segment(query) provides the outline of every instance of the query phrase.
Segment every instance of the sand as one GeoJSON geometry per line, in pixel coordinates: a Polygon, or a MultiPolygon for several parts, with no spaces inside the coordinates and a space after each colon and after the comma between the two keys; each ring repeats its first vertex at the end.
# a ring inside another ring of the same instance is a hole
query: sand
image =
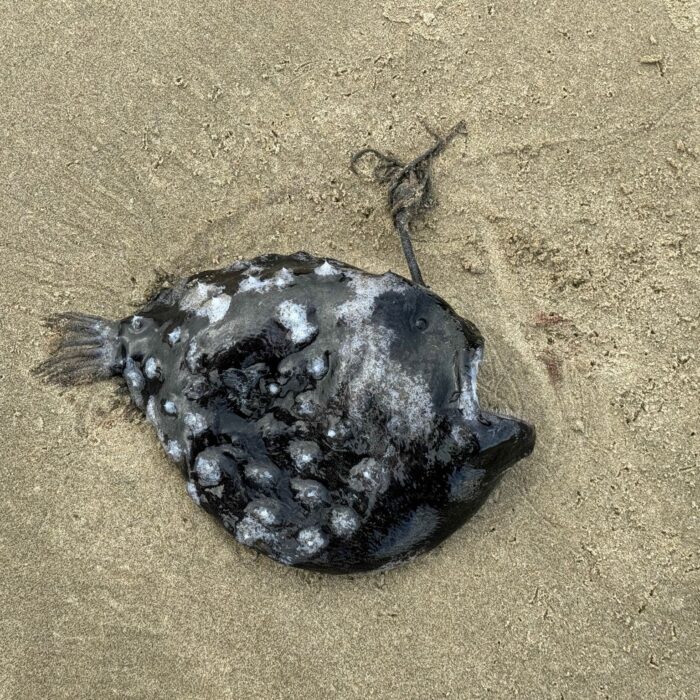
{"type": "Polygon", "coordinates": [[[699,430],[700,400],[700,149],[699,132],[700,6],[697,0],[607,0],[270,2],[4,2],[1,35],[0,282],[0,563],[0,698],[640,698],[695,698],[700,680],[699,430]],[[443,131],[462,118],[469,124],[469,139],[456,141],[435,165],[437,207],[417,231],[416,248],[427,281],[486,335],[487,351],[480,392],[484,405],[510,410],[535,422],[540,440],[533,456],[510,471],[481,512],[440,549],[403,569],[378,576],[326,578],[285,569],[242,548],[192,502],[148,425],[124,417],[109,383],[65,391],[42,385],[28,373],[50,347],[41,317],[71,308],[118,318],[129,314],[163,272],[180,274],[268,251],[324,253],[376,272],[406,269],[386,215],[383,192],[348,171],[350,153],[367,144],[410,156],[431,143],[423,124],[443,131]]]}

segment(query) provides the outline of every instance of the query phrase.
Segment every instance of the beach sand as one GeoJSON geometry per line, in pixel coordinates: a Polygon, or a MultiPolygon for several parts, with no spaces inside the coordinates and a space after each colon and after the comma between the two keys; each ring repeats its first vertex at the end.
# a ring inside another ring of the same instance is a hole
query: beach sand
{"type": "Polygon", "coordinates": [[[699,395],[700,385],[700,146],[699,133],[700,5],[697,0],[425,2],[130,2],[4,2],[0,47],[0,212],[0,473],[0,698],[695,698],[700,681],[699,395]],[[62,391],[39,383],[28,371],[47,354],[51,341],[40,320],[49,313],[72,309],[118,318],[129,315],[163,272],[183,274],[265,252],[308,250],[377,272],[407,272],[378,187],[349,172],[351,152],[369,144],[410,158],[432,142],[424,126],[443,132],[462,118],[469,124],[469,139],[457,139],[434,165],[437,206],[417,229],[415,246],[428,284],[482,330],[487,344],[480,391],[483,405],[507,409],[536,423],[539,441],[534,455],[511,470],[481,511],[442,547],[408,566],[379,576],[330,578],[286,569],[241,547],[187,497],[182,479],[145,423],[125,417],[112,383],[62,391]]]}

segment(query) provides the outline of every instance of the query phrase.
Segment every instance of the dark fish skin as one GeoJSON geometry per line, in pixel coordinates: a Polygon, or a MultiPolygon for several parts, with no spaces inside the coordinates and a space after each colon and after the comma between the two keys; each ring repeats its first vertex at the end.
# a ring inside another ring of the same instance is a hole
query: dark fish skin
{"type": "Polygon", "coordinates": [[[190,495],[242,543],[288,565],[330,573],[348,573],[392,567],[436,546],[465,522],[477,510],[506,468],[533,451],[535,429],[524,421],[481,411],[476,395],[476,378],[484,341],[474,325],[458,316],[436,293],[394,274],[372,275],[337,261],[299,253],[289,256],[267,255],[220,270],[204,271],[159,292],[138,313],[117,323],[79,313],[54,317],[50,323],[63,333],[57,352],[38,369],[46,378],[69,384],[117,375],[124,379],[134,402],[153,424],[168,455],[182,468],[190,495]]]}
{"type": "Polygon", "coordinates": [[[121,375],[136,406],[146,414],[170,458],[183,469],[189,494],[241,542],[286,565],[340,574],[394,567],[439,544],[477,510],[506,468],[533,451],[536,431],[527,422],[481,410],[475,389],[484,342],[478,330],[426,287],[411,242],[411,223],[431,204],[431,162],[457,135],[467,135],[462,121],[422,154],[406,163],[370,147],[357,152],[350,163],[353,171],[364,157],[375,158],[374,178],[387,187],[389,209],[413,281],[391,273],[373,275],[335,260],[317,258],[303,252],[289,256],[267,255],[220,270],[204,271],[156,294],[138,313],[119,322],[76,313],[60,314],[47,320],[60,336],[56,352],[36,369],[47,380],[69,385],[121,375]]]}

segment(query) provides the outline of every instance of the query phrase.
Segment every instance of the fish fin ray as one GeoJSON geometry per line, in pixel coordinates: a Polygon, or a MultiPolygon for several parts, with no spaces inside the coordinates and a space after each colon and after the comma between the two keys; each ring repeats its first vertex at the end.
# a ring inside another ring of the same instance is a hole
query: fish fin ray
{"type": "Polygon", "coordinates": [[[44,321],[44,325],[57,334],[57,340],[50,356],[31,370],[33,374],[48,382],[65,386],[92,382],[109,378],[119,373],[118,366],[118,323],[98,316],[69,312],[50,315],[44,321]]]}

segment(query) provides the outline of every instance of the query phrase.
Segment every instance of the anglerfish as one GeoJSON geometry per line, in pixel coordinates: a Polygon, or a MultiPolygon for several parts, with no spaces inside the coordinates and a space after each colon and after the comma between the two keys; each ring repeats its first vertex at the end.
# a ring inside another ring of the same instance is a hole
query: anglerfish
{"type": "Polygon", "coordinates": [[[485,344],[480,332],[423,282],[410,239],[410,223],[429,203],[431,160],[460,129],[455,130],[408,164],[370,148],[359,152],[352,163],[372,154],[378,161],[374,174],[388,186],[390,211],[412,275],[410,280],[392,272],[372,274],[334,259],[301,252],[290,255],[270,254],[195,274],[158,291],[138,312],[119,321],[78,313],[61,313],[47,319],[59,336],[54,354],[37,368],[38,375],[65,385],[117,377],[125,385],[134,404],[153,426],[167,455],[182,470],[190,496],[240,542],[286,565],[331,573],[351,573],[395,566],[433,548],[457,529],[477,510],[507,468],[533,451],[536,431],[528,422],[482,409],[477,394],[477,375],[485,344]]]}

